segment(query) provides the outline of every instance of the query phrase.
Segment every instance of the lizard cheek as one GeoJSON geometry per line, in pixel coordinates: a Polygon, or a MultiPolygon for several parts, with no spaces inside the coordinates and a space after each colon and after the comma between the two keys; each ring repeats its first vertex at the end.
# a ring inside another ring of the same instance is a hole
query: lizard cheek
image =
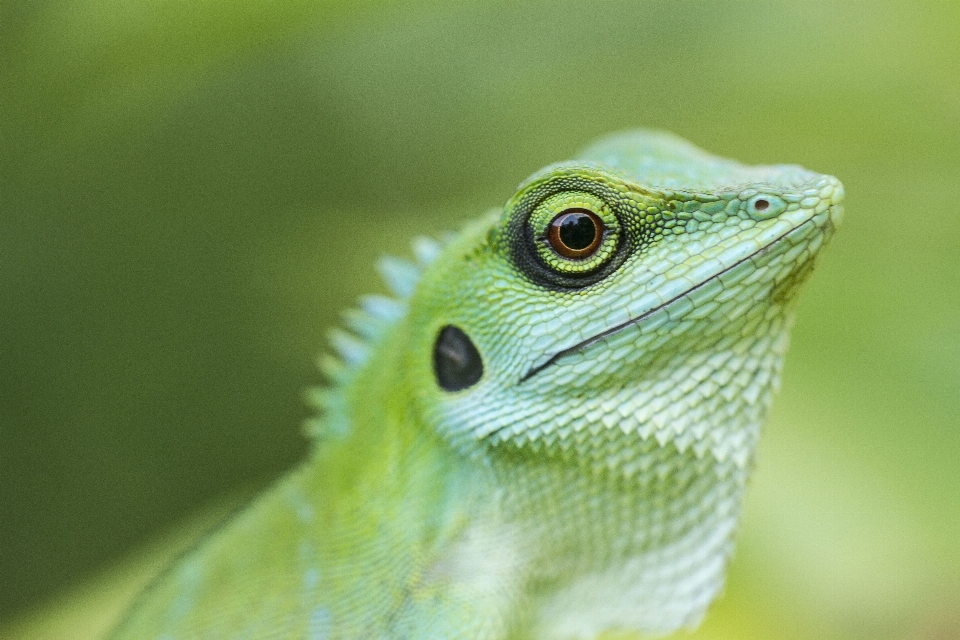
{"type": "Polygon", "coordinates": [[[483,363],[479,352],[468,336],[460,329],[450,324],[441,329],[435,342],[433,356],[434,371],[439,385],[442,389],[452,392],[469,388],[479,381],[483,373],[483,363]]]}

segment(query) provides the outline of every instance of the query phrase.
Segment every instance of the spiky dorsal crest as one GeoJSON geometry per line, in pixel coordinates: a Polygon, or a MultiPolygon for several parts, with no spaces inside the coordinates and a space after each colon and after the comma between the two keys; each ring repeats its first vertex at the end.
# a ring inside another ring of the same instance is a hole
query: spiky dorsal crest
{"type": "Polygon", "coordinates": [[[342,389],[351,381],[385,335],[407,312],[409,299],[413,293],[425,268],[435,261],[445,242],[418,235],[411,243],[415,261],[386,255],[378,263],[378,269],[392,296],[368,295],[360,297],[357,307],[349,309],[342,314],[343,326],[331,329],[328,333],[328,341],[332,352],[323,353],[317,362],[328,381],[327,385],[309,388],[306,392],[306,402],[318,411],[318,415],[305,421],[304,430],[309,437],[342,436],[350,429],[346,413],[346,400],[342,389]]]}

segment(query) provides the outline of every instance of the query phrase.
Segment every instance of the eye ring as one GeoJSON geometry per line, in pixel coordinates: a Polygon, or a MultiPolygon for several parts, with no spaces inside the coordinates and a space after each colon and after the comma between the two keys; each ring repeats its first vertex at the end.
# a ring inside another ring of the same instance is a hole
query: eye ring
{"type": "Polygon", "coordinates": [[[526,219],[528,248],[532,249],[538,263],[571,286],[583,286],[597,273],[603,270],[618,253],[622,232],[619,219],[608,202],[589,192],[574,190],[565,190],[553,194],[539,201],[526,219]]]}
{"type": "Polygon", "coordinates": [[[558,255],[571,260],[579,260],[588,258],[594,254],[602,244],[606,230],[606,226],[598,215],[588,209],[582,208],[569,208],[556,215],[550,222],[548,226],[547,242],[558,255]]]}

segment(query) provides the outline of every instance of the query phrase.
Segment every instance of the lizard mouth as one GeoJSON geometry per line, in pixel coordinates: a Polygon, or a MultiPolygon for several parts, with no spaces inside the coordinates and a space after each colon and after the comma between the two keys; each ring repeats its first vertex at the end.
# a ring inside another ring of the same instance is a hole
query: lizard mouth
{"type": "Polygon", "coordinates": [[[555,353],[542,363],[533,367],[522,376],[518,383],[523,383],[550,366],[556,363],[566,356],[573,354],[625,329],[640,323],[657,312],[669,306],[684,297],[710,283],[744,263],[767,253],[788,237],[815,221],[811,218],[788,230],[761,248],[729,265],[710,277],[661,304],[649,309],[638,316],[613,326],[578,343],[555,353]]]}

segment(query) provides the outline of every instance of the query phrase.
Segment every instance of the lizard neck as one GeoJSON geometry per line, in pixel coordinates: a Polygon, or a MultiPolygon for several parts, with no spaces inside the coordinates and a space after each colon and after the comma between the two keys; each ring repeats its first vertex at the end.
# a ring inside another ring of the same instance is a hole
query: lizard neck
{"type": "Polygon", "coordinates": [[[654,635],[696,625],[721,587],[759,434],[777,385],[787,344],[790,313],[771,314],[761,328],[747,340],[731,345],[728,353],[712,351],[677,354],[655,379],[642,377],[634,386],[610,390],[589,401],[591,406],[633,407],[630,414],[611,426],[587,419],[548,444],[541,440],[501,442],[489,452],[500,485],[507,488],[504,500],[505,521],[520,523],[532,562],[528,567],[541,635],[546,638],[591,637],[609,628],[637,628],[654,635]],[[669,385],[660,375],[670,370],[669,385]]]}
{"type": "Polygon", "coordinates": [[[511,604],[519,598],[521,567],[530,561],[508,537],[500,500],[502,493],[487,462],[455,450],[443,437],[425,427],[408,400],[418,392],[403,375],[405,319],[401,319],[350,383],[339,390],[344,396],[334,405],[343,411],[333,418],[343,426],[340,437],[329,436],[319,442],[295,483],[301,496],[309,496],[319,524],[311,540],[323,573],[325,609],[339,629],[350,629],[353,637],[505,637],[512,622],[511,604]]]}

